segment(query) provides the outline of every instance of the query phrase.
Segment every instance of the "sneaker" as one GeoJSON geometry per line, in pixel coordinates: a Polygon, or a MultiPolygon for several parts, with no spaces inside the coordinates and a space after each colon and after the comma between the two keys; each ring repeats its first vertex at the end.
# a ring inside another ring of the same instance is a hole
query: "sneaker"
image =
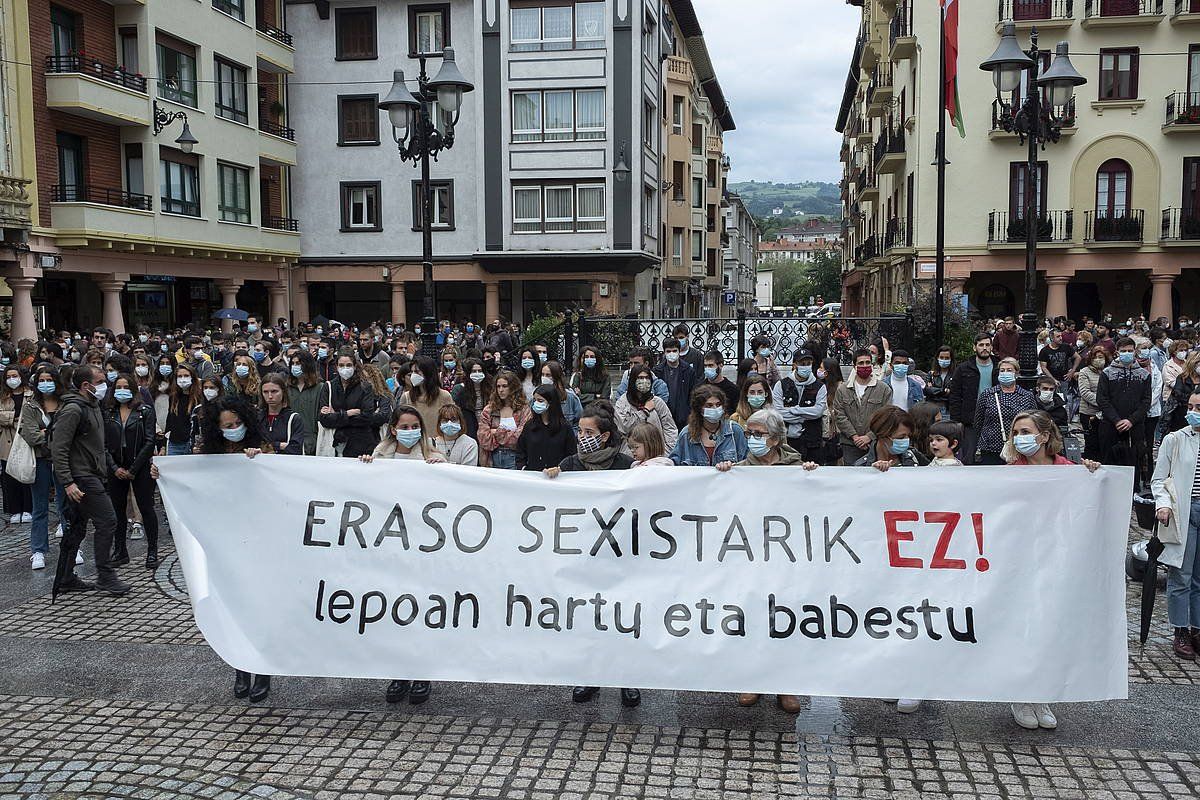
{"type": "Polygon", "coordinates": [[[910,714],[916,712],[920,707],[923,701],[919,699],[910,699],[902,698],[897,701],[897,713],[910,714]]]}
{"type": "Polygon", "coordinates": [[[26,512],[21,515],[21,523],[32,523],[32,513],[26,512]]]}
{"type": "Polygon", "coordinates": [[[1011,712],[1014,719],[1020,727],[1030,730],[1037,730],[1039,727],[1039,721],[1032,704],[1024,703],[1011,705],[1011,712]]]}
{"type": "Polygon", "coordinates": [[[126,583],[114,576],[106,579],[101,579],[97,581],[96,588],[98,591],[105,592],[114,596],[122,596],[129,592],[131,587],[126,583]]]}
{"type": "Polygon", "coordinates": [[[55,538],[62,538],[64,534],[63,526],[59,524],[54,533],[55,538]]]}
{"type": "Polygon", "coordinates": [[[45,558],[44,554],[39,552],[31,554],[31,570],[40,570],[45,568],[45,558]]]}
{"type": "Polygon", "coordinates": [[[69,578],[65,579],[60,585],[59,589],[60,593],[79,592],[92,591],[95,587],[94,585],[81,579],[76,575],[72,574],[69,578]]]}
{"type": "Polygon", "coordinates": [[[83,565],[84,561],[82,554],[77,550],[75,558],[75,565],[83,565]]]}
{"type": "Polygon", "coordinates": [[[142,523],[132,523],[130,526],[128,538],[131,540],[139,540],[144,538],[144,531],[142,523]]]}
{"type": "Polygon", "coordinates": [[[1049,705],[1045,704],[1036,704],[1034,707],[1034,712],[1038,720],[1039,728],[1054,730],[1057,726],[1057,720],[1049,705]]]}
{"type": "Polygon", "coordinates": [[[11,524],[20,524],[21,520],[21,514],[10,515],[9,522],[11,524]]]}

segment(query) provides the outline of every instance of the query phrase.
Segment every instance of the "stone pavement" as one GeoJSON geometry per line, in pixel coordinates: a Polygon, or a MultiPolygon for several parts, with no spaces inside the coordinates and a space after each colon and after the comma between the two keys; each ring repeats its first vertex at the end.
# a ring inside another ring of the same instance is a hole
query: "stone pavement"
{"type": "Polygon", "coordinates": [[[813,697],[798,716],[788,716],[766,701],[751,709],[738,708],[729,695],[651,691],[639,709],[623,709],[610,689],[585,706],[572,704],[566,687],[437,684],[429,704],[387,706],[379,681],[278,678],[268,702],[255,707],[231,697],[232,672],[207,646],[193,623],[180,571],[168,536],[159,548],[165,560],[154,572],[140,567],[145,542],[131,543],[132,564],[121,572],[135,587],[124,599],[73,594],[49,606],[50,570],[34,574],[27,568],[28,525],[0,529],[0,800],[11,798],[625,798],[1015,798],[1175,798],[1200,796],[1200,741],[1196,721],[1200,667],[1173,658],[1161,600],[1151,639],[1143,651],[1136,644],[1138,590],[1129,589],[1130,701],[1058,706],[1059,731],[1026,733],[1013,723],[1005,705],[927,702],[916,715],[900,716],[879,700],[813,697]]]}

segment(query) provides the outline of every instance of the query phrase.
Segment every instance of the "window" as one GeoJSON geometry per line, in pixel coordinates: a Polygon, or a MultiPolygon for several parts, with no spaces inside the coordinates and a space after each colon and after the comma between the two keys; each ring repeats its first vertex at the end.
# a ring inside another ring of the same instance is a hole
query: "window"
{"type": "Polygon", "coordinates": [[[691,230],[691,260],[694,262],[703,262],[704,256],[704,235],[702,231],[698,230],[691,230]]]}
{"type": "Polygon", "coordinates": [[[239,20],[245,21],[245,0],[212,0],[212,7],[239,20]]]}
{"type": "Polygon", "coordinates": [[[378,95],[371,95],[338,96],[338,145],[343,146],[379,145],[380,141],[379,134],[379,120],[378,95]]]}
{"type": "Polygon", "coordinates": [[[554,183],[545,185],[513,185],[513,233],[541,233],[602,232],[606,227],[604,185],[595,183],[565,184],[554,183]]]}
{"type": "Polygon", "coordinates": [[[704,182],[702,177],[692,177],[692,208],[701,209],[704,207],[704,182]]]}
{"type": "Polygon", "coordinates": [[[717,188],[717,159],[708,159],[707,164],[707,186],[710,188],[717,188]]]}
{"type": "Polygon", "coordinates": [[[167,42],[160,40],[157,44],[157,65],[159,74],[158,89],[160,97],[192,107],[197,107],[197,77],[194,47],[173,41],[167,42]]]}
{"type": "Polygon", "coordinates": [[[141,143],[129,143],[124,146],[125,172],[126,191],[141,195],[145,193],[143,151],[141,143]]]}
{"type": "Polygon", "coordinates": [[[218,163],[219,198],[218,205],[220,220],[247,224],[251,223],[250,196],[250,169],[228,164],[218,163]]]}
{"type": "Polygon", "coordinates": [[[1200,157],[1184,157],[1183,162],[1183,178],[1182,201],[1185,217],[1189,219],[1195,219],[1200,209],[1200,157]]]}
{"type": "Polygon", "coordinates": [[[513,0],[511,11],[511,50],[516,51],[547,51],[581,49],[603,49],[605,45],[605,2],[558,2],[551,0],[532,2],[513,0]]]}
{"type": "Polygon", "coordinates": [[[685,201],[685,166],[683,162],[674,160],[672,176],[673,200],[680,202],[685,201]]]}
{"type": "MultiPolygon", "coordinates": [[[[1010,167],[1010,199],[1009,214],[1010,220],[1019,220],[1025,218],[1025,195],[1027,188],[1027,182],[1028,165],[1024,162],[1011,162],[1010,167]]],[[[1037,183],[1035,190],[1036,213],[1039,217],[1045,213],[1048,181],[1048,162],[1039,162],[1038,167],[1037,183]]]]}
{"type": "Polygon", "coordinates": [[[244,123],[248,122],[247,107],[247,69],[219,57],[215,57],[216,95],[215,107],[217,116],[244,123]]]}
{"type": "Polygon", "coordinates": [[[1136,99],[1138,94],[1138,74],[1139,52],[1137,48],[1125,49],[1100,49],[1099,100],[1115,100],[1136,99]]]}
{"type": "Polygon", "coordinates": [[[648,100],[644,100],[642,124],[642,130],[643,142],[647,148],[653,149],[655,145],[655,131],[658,126],[657,121],[656,109],[652,103],[648,100]]]}
{"type": "Polygon", "coordinates": [[[344,182],[340,184],[341,204],[341,230],[345,232],[382,231],[380,200],[381,184],[377,182],[344,182]]]}
{"type": "MultiPolygon", "coordinates": [[[[454,230],[453,205],[453,181],[431,181],[432,197],[432,207],[431,228],[435,230],[454,230]]],[[[423,204],[420,190],[421,186],[420,181],[412,181],[413,210],[413,230],[418,231],[422,229],[423,215],[423,204]]]]}
{"type": "Polygon", "coordinates": [[[658,219],[656,203],[657,193],[654,189],[654,187],[644,187],[642,206],[642,224],[644,236],[654,236],[658,219]]]}
{"type": "Polygon", "coordinates": [[[677,267],[683,265],[684,239],[684,231],[680,228],[672,228],[672,264],[677,267]]]}
{"type": "Polygon", "coordinates": [[[78,49],[77,42],[78,16],[72,12],[57,6],[51,5],[50,10],[52,43],[54,56],[63,57],[76,53],[78,49]]]}
{"type": "Polygon", "coordinates": [[[703,155],[705,139],[704,128],[703,124],[697,124],[693,123],[691,127],[692,132],[691,151],[693,155],[703,155]]]}
{"type": "Polygon", "coordinates": [[[605,98],[603,89],[516,91],[512,96],[512,141],[517,142],[602,140],[605,135],[605,98]]]}
{"type": "Polygon", "coordinates": [[[1130,209],[1130,197],[1132,178],[1131,169],[1127,162],[1120,159],[1110,159],[1102,164],[1097,172],[1096,195],[1096,218],[1110,217],[1114,218],[1127,216],[1130,209]]]}
{"type": "Polygon", "coordinates": [[[160,152],[160,207],[162,212],[195,216],[200,216],[199,180],[198,158],[176,151],[172,151],[162,148],[160,152]]]}
{"type": "Polygon", "coordinates": [[[60,201],[86,201],[84,143],[82,137],[71,133],[57,132],[56,137],[58,164],[58,174],[57,197],[60,201]]]}
{"type": "Polygon", "coordinates": [[[120,64],[125,71],[132,74],[139,73],[138,40],[136,27],[123,27],[118,30],[119,40],[119,52],[120,64]]]}
{"type": "Polygon", "coordinates": [[[644,18],[642,37],[642,51],[644,56],[654,60],[657,51],[656,42],[657,38],[657,23],[655,19],[651,14],[649,8],[643,8],[644,18]]]}
{"type": "Polygon", "coordinates": [[[376,11],[373,6],[365,8],[335,8],[335,59],[340,60],[365,60],[374,59],[378,57],[377,46],[376,11]]]}
{"type": "Polygon", "coordinates": [[[441,54],[446,46],[450,46],[450,4],[430,4],[409,6],[409,47],[410,57],[421,55],[441,54]]]}
{"type": "Polygon", "coordinates": [[[684,98],[680,96],[673,96],[672,101],[672,133],[676,135],[683,135],[684,127],[684,98]]]}

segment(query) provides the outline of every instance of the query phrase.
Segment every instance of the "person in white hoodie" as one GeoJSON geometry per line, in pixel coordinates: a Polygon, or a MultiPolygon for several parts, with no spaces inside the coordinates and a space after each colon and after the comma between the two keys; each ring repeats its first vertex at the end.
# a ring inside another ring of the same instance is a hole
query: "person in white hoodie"
{"type": "Polygon", "coordinates": [[[1188,397],[1185,427],[1166,435],[1161,443],[1151,485],[1156,505],[1160,539],[1165,545],[1159,561],[1170,566],[1167,588],[1168,619],[1174,630],[1173,652],[1182,660],[1195,661],[1200,647],[1200,470],[1197,457],[1200,446],[1200,391],[1195,391],[1188,397]]]}

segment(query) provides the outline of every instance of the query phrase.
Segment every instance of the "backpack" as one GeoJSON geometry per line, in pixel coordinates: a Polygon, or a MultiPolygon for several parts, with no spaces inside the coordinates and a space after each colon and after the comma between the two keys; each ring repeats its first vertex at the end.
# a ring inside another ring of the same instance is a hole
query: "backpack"
{"type": "Polygon", "coordinates": [[[81,413],[79,425],[76,432],[85,435],[88,433],[90,422],[86,414],[88,405],[78,398],[69,398],[63,400],[61,405],[48,426],[46,432],[46,442],[48,447],[52,445],[53,437],[53,433],[59,419],[61,419],[62,413],[68,406],[75,405],[80,407],[84,413],[81,413]]]}

